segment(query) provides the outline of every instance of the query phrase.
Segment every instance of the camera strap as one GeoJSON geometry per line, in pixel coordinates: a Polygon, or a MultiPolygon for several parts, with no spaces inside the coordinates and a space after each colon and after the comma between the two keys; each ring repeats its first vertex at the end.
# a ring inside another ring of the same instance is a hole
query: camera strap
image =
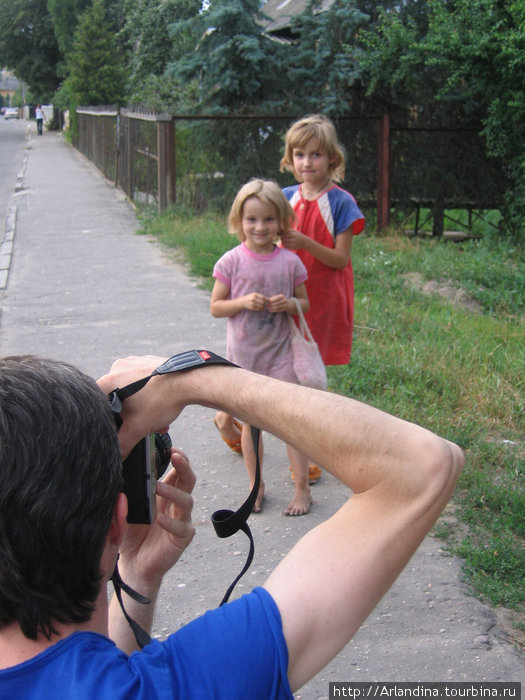
{"type": "MultiPolygon", "coordinates": [[[[235,586],[252,564],[254,553],[254,540],[247,520],[253,510],[260,485],[260,468],[259,451],[260,429],[251,425],[251,435],[256,457],[256,473],[253,487],[244,503],[235,511],[224,509],[215,511],[210,518],[218,537],[223,538],[229,537],[242,530],[247,536],[250,543],[249,552],[244,567],[228,588],[220,603],[221,606],[227,602],[235,586]]],[[[172,356],[149,375],[126,386],[121,389],[117,388],[109,394],[110,405],[116,415],[120,414],[124,400],[141,390],[153,376],[194,369],[208,365],[224,365],[236,367],[236,365],[208,350],[190,350],[172,356]]],[[[142,648],[151,641],[149,635],[126,613],[122,599],[122,590],[135,600],[143,604],[150,604],[149,600],[124,583],[118,571],[118,563],[116,563],[112,581],[121,609],[135,636],[138,645],[142,648]]]]}

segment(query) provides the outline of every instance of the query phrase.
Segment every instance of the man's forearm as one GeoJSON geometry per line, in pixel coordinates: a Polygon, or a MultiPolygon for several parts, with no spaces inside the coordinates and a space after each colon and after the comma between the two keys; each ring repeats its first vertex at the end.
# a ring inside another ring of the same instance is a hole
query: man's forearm
{"type": "Polygon", "coordinates": [[[426,436],[432,437],[428,431],[354,400],[328,392],[318,391],[238,369],[209,367],[202,372],[192,372],[191,383],[188,394],[189,402],[221,409],[271,433],[305,453],[315,462],[322,465],[357,492],[366,490],[384,478],[395,480],[394,471],[407,461],[426,436]]]}
{"type": "MultiPolygon", "coordinates": [[[[428,431],[354,400],[328,392],[324,392],[273,379],[237,368],[220,366],[207,366],[197,370],[154,377],[143,390],[124,402],[123,416],[125,420],[119,434],[124,455],[142,437],[171,423],[186,405],[198,404],[222,410],[273,434],[305,453],[315,462],[321,464],[357,492],[365,490],[385,477],[395,482],[397,469],[410,458],[428,431]]],[[[143,376],[162,362],[163,358],[119,361],[101,383],[108,391],[143,376]]]]}
{"type": "MultiPolygon", "coordinates": [[[[120,433],[124,451],[149,431],[158,429],[174,420],[186,405],[197,404],[224,411],[275,435],[307,455],[352,489],[353,495],[334,515],[305,536],[281,562],[265,584],[279,608],[289,652],[289,677],[293,688],[297,688],[332,658],[352,636],[410,558],[450,498],[463,464],[463,455],[458,447],[423,428],[351,399],[328,392],[317,391],[236,368],[221,366],[208,366],[200,370],[156,377],[124,406],[125,420],[120,433]]],[[[119,386],[138,378],[137,371],[145,367],[125,361],[114,369],[107,382],[119,386]]],[[[126,645],[130,636],[120,630],[121,620],[117,613],[115,629],[126,645]]],[[[130,602],[130,609],[140,614],[136,606],[130,602]]]]}

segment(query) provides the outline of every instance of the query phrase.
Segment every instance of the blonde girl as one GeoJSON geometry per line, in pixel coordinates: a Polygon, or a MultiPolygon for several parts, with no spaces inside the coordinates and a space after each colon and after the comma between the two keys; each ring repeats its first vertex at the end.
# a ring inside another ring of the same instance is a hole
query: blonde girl
{"type": "MultiPolygon", "coordinates": [[[[297,383],[292,361],[288,315],[296,313],[293,297],[298,298],[304,313],[310,308],[305,286],[306,270],[299,257],[275,243],[289,231],[294,217],[291,207],[277,184],[270,181],[255,179],[244,185],[235,198],[228,219],[229,231],[237,235],[240,244],[223,255],[216,263],[213,274],[215,280],[211,297],[210,310],[213,317],[227,317],[227,358],[242,367],[262,374],[287,381],[297,383]]],[[[308,459],[301,453],[287,444],[287,449],[295,482],[294,497],[285,511],[285,515],[305,515],[311,507],[311,496],[308,481],[308,459]]],[[[248,424],[241,427],[241,445],[251,487],[255,479],[255,456],[248,424]]],[[[264,495],[264,483],[262,480],[254,511],[261,512],[264,495]]],[[[260,440],[259,455],[262,463],[263,446],[260,440]]]]}
{"type": "Polygon", "coordinates": [[[284,247],[297,252],[308,272],[307,290],[310,301],[310,309],[306,316],[311,332],[319,346],[325,365],[347,364],[350,360],[352,341],[354,306],[354,287],[351,254],[353,238],[364,229],[364,218],[351,194],[336,184],[343,180],[345,172],[345,153],[331,120],[322,115],[311,115],[297,121],[289,129],[286,135],[284,154],[279,168],[292,172],[299,184],[287,187],[283,190],[296,215],[296,225],[281,237],[284,247]]]}

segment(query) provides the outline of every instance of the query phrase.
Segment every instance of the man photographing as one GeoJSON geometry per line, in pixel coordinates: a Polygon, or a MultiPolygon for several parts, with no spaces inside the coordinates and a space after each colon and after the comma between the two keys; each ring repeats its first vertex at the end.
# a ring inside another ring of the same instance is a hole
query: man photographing
{"type": "Polygon", "coordinates": [[[26,356],[0,359],[0,442],[2,487],[0,501],[0,698],[41,698],[86,698],[288,698],[342,650],[399,574],[448,502],[464,462],[460,448],[424,429],[345,397],[294,385],[236,368],[219,365],[153,377],[140,391],[123,401],[118,439],[106,394],[152,373],[165,359],[153,357],[119,359],[98,384],[68,364],[26,356]],[[121,450],[123,458],[146,434],[166,428],[190,403],[223,410],[296,446],[352,489],[353,495],[333,516],[304,536],[258,589],[191,622],[163,642],[154,641],[140,652],[126,619],[114,598],[108,607],[106,584],[113,572],[118,554],[122,580],[154,603],[145,606],[124,594],[126,612],[146,630],[151,628],[155,598],[163,577],[192,538],[191,493],[195,480],[185,454],[172,450],[172,469],[157,487],[157,520],[152,526],[126,525],[127,500],[121,490],[121,450]]]}

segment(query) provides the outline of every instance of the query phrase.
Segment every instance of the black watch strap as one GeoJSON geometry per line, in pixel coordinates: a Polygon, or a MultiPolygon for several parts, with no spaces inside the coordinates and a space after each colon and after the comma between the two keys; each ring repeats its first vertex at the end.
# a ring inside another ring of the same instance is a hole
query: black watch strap
{"type": "Polygon", "coordinates": [[[237,365],[208,350],[200,349],[202,350],[191,350],[176,354],[172,356],[157,368],[149,375],[129,384],[122,388],[118,388],[112,391],[109,396],[112,409],[115,413],[119,413],[122,409],[122,401],[141,390],[153,376],[189,370],[209,365],[223,365],[236,367],[237,365]]]}

